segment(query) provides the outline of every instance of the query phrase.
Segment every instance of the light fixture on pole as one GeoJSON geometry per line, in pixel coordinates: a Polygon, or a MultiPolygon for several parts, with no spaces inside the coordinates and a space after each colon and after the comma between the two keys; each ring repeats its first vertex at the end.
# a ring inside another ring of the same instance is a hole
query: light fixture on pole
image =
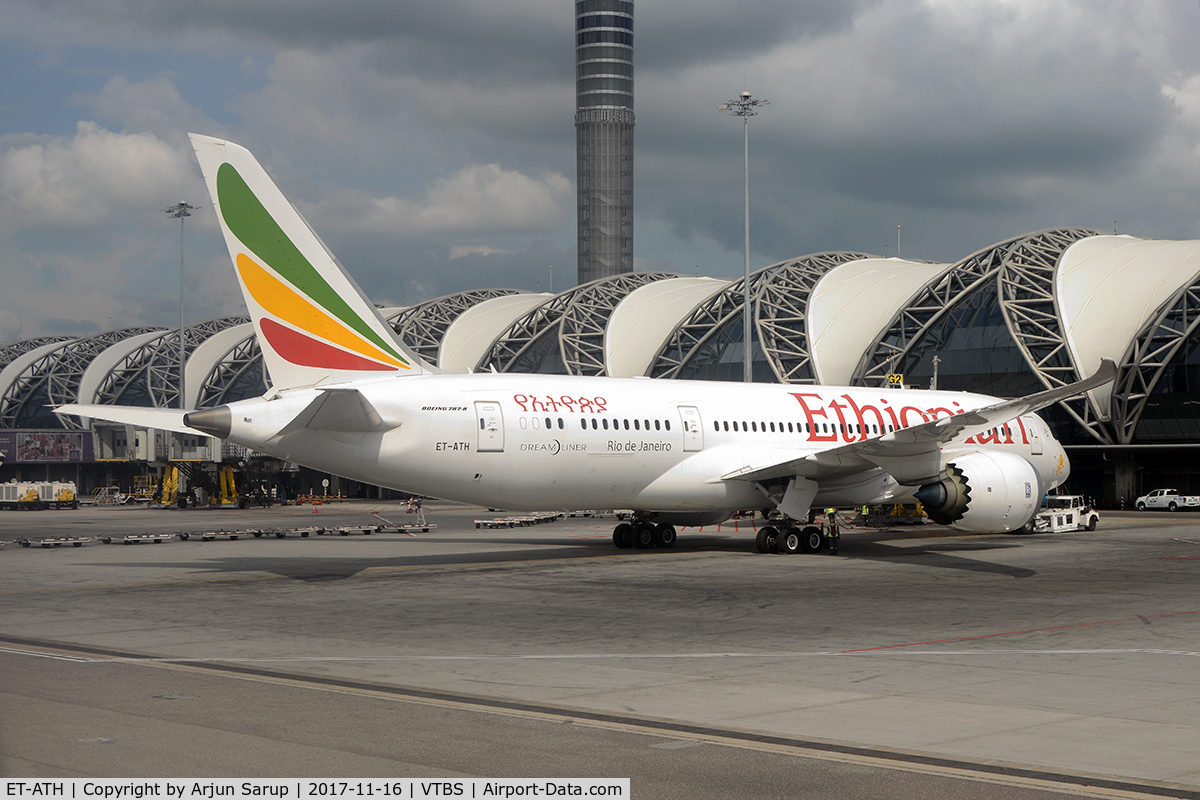
{"type": "Polygon", "coordinates": [[[180,222],[180,273],[179,344],[179,377],[180,381],[179,400],[179,409],[185,409],[186,396],[185,371],[184,285],[184,219],[189,216],[191,211],[200,208],[182,201],[175,205],[162,210],[171,218],[178,218],[180,222]]]}
{"type": "Polygon", "coordinates": [[[744,125],[744,241],[743,342],[744,346],[743,361],[743,382],[752,382],[752,346],[750,300],[750,278],[749,263],[750,255],[749,232],[749,173],[748,150],[748,119],[758,113],[757,108],[769,104],[767,99],[752,99],[749,91],[743,91],[738,99],[729,101],[721,105],[718,110],[725,111],[742,118],[744,125]]]}

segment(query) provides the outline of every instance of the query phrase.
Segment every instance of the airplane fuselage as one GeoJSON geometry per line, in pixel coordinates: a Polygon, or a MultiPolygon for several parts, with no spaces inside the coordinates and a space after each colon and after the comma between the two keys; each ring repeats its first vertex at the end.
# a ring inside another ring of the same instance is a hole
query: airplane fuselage
{"type": "MultiPolygon", "coordinates": [[[[355,381],[352,385],[381,416],[380,430],[299,429],[277,435],[327,388],[289,390],[271,398],[231,403],[230,440],[270,455],[380,486],[512,510],[596,508],[624,508],[656,512],[680,521],[722,519],[732,511],[770,505],[754,482],[721,478],[741,467],[778,459],[781,451],[801,456],[883,436],[897,430],[994,404],[994,398],[957,392],[912,391],[790,385],[506,374],[434,375],[355,381]]],[[[1069,470],[1064,453],[1041,419],[1032,413],[951,447],[958,451],[999,450],[1022,456],[1034,466],[1042,493],[1064,481],[1069,470]]],[[[917,487],[900,485],[882,470],[855,470],[840,480],[825,473],[815,504],[850,505],[908,499],[917,487]]]]}

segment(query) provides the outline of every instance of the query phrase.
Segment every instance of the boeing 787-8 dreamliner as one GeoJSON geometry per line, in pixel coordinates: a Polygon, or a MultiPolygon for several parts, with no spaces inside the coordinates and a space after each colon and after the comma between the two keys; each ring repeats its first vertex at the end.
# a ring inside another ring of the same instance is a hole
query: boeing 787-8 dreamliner
{"type": "Polygon", "coordinates": [[[952,391],[897,391],[871,388],[488,373],[450,374],[426,363],[402,342],[249,151],[230,142],[195,134],[191,137],[262,351],[271,387],[264,396],[196,411],[79,405],[60,406],[56,412],[218,437],[284,460],[393,489],[513,510],[631,508],[632,520],[617,525],[612,536],[617,547],[671,547],[678,525],[712,524],[745,509],[778,510],[783,522],[759,531],[758,548],[783,552],[820,549],[820,529],[802,526],[812,506],[856,506],[919,499],[933,520],[971,532],[1012,532],[1029,523],[1044,493],[1064,482],[1070,472],[1066,454],[1036,410],[1113,380],[1116,366],[1107,360],[1089,380],[1012,401],[952,391]]]}

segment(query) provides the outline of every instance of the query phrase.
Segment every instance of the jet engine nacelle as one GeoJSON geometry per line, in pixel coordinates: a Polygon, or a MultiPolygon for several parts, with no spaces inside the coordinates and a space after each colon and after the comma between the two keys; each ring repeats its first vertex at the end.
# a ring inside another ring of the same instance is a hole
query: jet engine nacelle
{"type": "Polygon", "coordinates": [[[956,458],[947,464],[948,477],[939,482],[925,485],[916,494],[930,518],[940,524],[947,524],[957,529],[975,533],[1006,533],[1022,528],[1033,516],[1040,502],[1041,486],[1038,476],[1031,463],[1018,455],[1000,452],[976,451],[956,458]]]}

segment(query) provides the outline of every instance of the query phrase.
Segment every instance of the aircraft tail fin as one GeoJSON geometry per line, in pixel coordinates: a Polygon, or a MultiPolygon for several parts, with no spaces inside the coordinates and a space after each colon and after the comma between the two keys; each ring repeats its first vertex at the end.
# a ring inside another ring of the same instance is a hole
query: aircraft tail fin
{"type": "Polygon", "coordinates": [[[191,139],[237,274],[273,387],[283,389],[317,385],[386,374],[412,375],[437,371],[406,347],[251,153],[235,143],[192,133],[191,139]]]}

